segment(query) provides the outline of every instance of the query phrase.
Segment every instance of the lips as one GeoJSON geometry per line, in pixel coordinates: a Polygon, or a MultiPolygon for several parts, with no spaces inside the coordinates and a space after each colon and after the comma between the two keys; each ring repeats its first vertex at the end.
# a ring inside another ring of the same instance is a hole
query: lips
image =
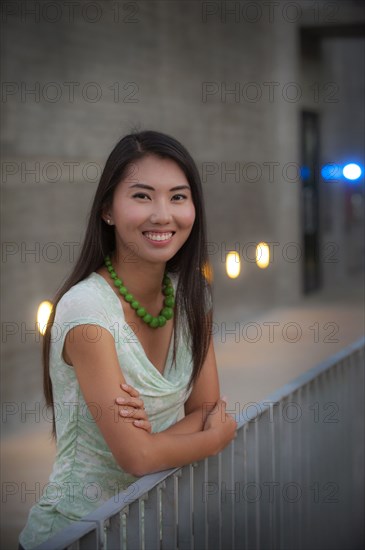
{"type": "Polygon", "coordinates": [[[172,231],[168,232],[166,232],[144,231],[146,232],[143,232],[143,235],[150,240],[157,242],[161,242],[166,241],[171,239],[175,232],[172,231]]]}

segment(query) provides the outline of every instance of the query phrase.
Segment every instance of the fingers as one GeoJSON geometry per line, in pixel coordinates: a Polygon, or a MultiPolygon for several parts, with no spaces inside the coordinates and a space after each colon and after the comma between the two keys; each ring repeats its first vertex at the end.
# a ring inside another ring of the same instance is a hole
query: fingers
{"type": "Polygon", "coordinates": [[[117,397],[115,401],[120,405],[126,405],[131,406],[137,408],[144,408],[144,404],[143,400],[139,398],[139,391],[134,388],[130,385],[124,383],[120,385],[123,390],[130,395],[126,397],[117,397]]]}
{"type": "Polygon", "coordinates": [[[120,385],[121,386],[123,390],[130,394],[131,397],[139,397],[139,392],[132,386],[128,384],[124,383],[120,385]]]}
{"type": "Polygon", "coordinates": [[[119,410],[120,417],[121,416],[125,418],[132,418],[136,420],[148,420],[148,417],[146,412],[144,409],[140,409],[131,407],[124,407],[119,410]]]}
{"type": "Polygon", "coordinates": [[[128,384],[122,383],[121,387],[124,391],[128,393],[130,397],[120,397],[116,398],[116,403],[124,407],[119,409],[119,414],[124,418],[131,418],[131,420],[135,426],[143,429],[150,433],[152,432],[152,427],[145,410],[143,400],[139,398],[139,392],[132,386],[128,384]]]}
{"type": "Polygon", "coordinates": [[[125,406],[127,405],[132,407],[144,409],[144,403],[142,399],[135,397],[125,398],[118,397],[116,400],[117,404],[125,406]]]}
{"type": "Polygon", "coordinates": [[[151,424],[148,419],[145,409],[138,409],[131,407],[126,407],[119,410],[120,417],[121,416],[132,423],[137,427],[144,429],[150,433],[151,433],[152,429],[151,424]]]}

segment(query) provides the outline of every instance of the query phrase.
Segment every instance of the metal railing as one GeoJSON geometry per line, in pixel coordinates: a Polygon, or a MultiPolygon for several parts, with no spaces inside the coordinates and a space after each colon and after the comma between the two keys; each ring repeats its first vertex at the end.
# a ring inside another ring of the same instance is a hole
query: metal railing
{"type": "Polygon", "coordinates": [[[218,455],[193,464],[145,476],[80,521],[63,530],[39,546],[36,550],[83,549],[173,550],[248,549],[355,550],[364,546],[364,353],[365,337],[286,385],[261,402],[242,410],[236,439],[218,455]]]}

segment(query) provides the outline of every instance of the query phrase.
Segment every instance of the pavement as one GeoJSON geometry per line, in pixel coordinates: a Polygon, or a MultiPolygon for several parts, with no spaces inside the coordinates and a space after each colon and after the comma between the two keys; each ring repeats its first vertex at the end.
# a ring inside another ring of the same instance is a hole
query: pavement
{"type": "MultiPolygon", "coordinates": [[[[365,331],[364,302],[364,279],[359,276],[345,286],[338,285],[302,298],[289,307],[280,307],[258,313],[243,311],[239,309],[216,313],[213,327],[214,341],[222,396],[226,395],[228,399],[227,411],[233,414],[244,411],[249,404],[260,402],[276,390],[363,336],[365,331]]],[[[55,456],[55,448],[50,438],[50,424],[46,422],[35,426],[34,430],[10,435],[2,440],[1,461],[2,486],[1,533],[0,548],[17,549],[18,535],[26,522],[29,510],[38,498],[47,482],[55,456]]]]}
{"type": "Polygon", "coordinates": [[[238,310],[230,313],[230,322],[226,321],[223,315],[216,319],[214,340],[218,369],[221,385],[221,394],[228,396],[232,411],[245,410],[248,403],[259,402],[279,388],[338,352],[363,336],[365,332],[364,295],[364,278],[354,278],[351,285],[346,287],[336,286],[301,299],[290,307],[280,307],[257,314],[243,314],[238,310]]]}

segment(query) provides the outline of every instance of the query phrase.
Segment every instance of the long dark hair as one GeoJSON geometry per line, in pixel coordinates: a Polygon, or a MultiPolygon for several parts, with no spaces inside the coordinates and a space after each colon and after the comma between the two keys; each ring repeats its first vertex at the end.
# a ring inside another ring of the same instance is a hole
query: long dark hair
{"type": "Polygon", "coordinates": [[[115,250],[115,235],[113,226],[109,226],[102,220],[102,210],[105,205],[111,204],[115,188],[124,177],[132,162],[152,154],[162,158],[169,158],[176,162],[184,173],[190,185],[196,215],[192,230],[187,240],[175,255],[166,264],[166,271],[179,274],[175,298],[173,362],[176,362],[176,352],[178,327],[185,318],[184,328],[186,336],[190,343],[193,362],[193,368],[188,387],[189,390],[197,378],[203,365],[209,347],[211,332],[212,308],[207,318],[206,312],[212,302],[212,291],[209,279],[205,274],[210,271],[206,241],[206,222],[201,181],[195,162],[182,144],[170,136],[156,131],[148,130],[129,134],[119,141],[109,156],[104,167],[91,209],[85,237],[78,260],[72,272],[52,299],[53,306],[43,340],[43,388],[47,406],[52,407],[53,415],[52,437],[56,440],[56,432],[52,384],[49,369],[49,360],[51,341],[51,332],[57,305],[62,296],[73,286],[87,277],[103,265],[105,256],[115,250]]]}

